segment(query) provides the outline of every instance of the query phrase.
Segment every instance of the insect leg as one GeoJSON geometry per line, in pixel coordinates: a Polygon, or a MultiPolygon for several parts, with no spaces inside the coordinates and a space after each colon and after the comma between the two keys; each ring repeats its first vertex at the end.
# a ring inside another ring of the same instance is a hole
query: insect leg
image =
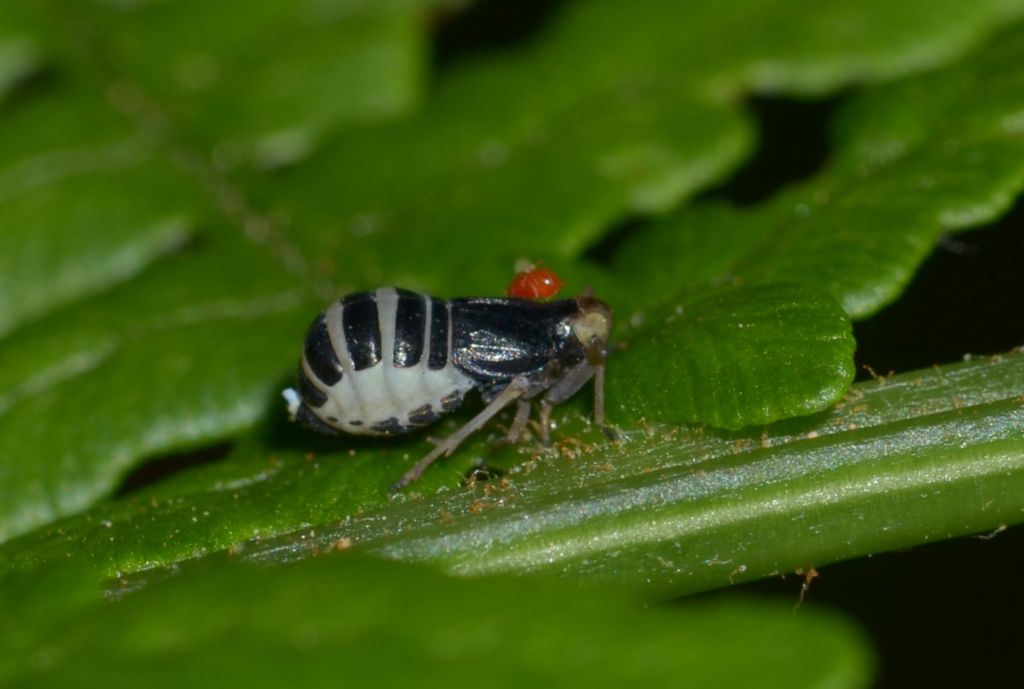
{"type": "Polygon", "coordinates": [[[545,446],[550,445],[550,416],[553,406],[568,400],[595,375],[595,367],[585,359],[575,366],[563,372],[548,389],[541,401],[540,414],[540,420],[542,431],[542,441],[545,446]]]}
{"type": "Polygon", "coordinates": [[[530,385],[525,377],[520,376],[515,378],[479,413],[455,432],[437,444],[434,449],[425,456],[390,487],[390,491],[394,492],[406,486],[420,477],[427,467],[442,456],[449,456],[465,438],[484,425],[510,403],[518,399],[529,390],[530,385]]]}
{"type": "Polygon", "coordinates": [[[568,370],[564,370],[548,389],[542,399],[551,405],[559,405],[572,397],[594,376],[595,368],[588,361],[584,360],[568,370]]]}
{"type": "MultiPolygon", "coordinates": [[[[604,365],[602,361],[597,368],[589,359],[585,359],[567,371],[562,372],[562,374],[548,390],[541,401],[541,437],[546,445],[551,443],[551,407],[556,404],[560,404],[580,390],[594,376],[595,372],[604,371],[604,365]]],[[[597,388],[597,381],[595,385],[594,418],[598,417],[597,388]]],[[[600,406],[600,414],[603,421],[604,415],[604,408],[600,406]]],[[[604,402],[604,390],[602,386],[600,398],[604,402]]]]}
{"type": "Polygon", "coordinates": [[[542,443],[545,447],[550,445],[550,417],[553,406],[546,399],[541,401],[539,414],[539,418],[541,429],[541,437],[542,443]]]}
{"type": "Polygon", "coordinates": [[[594,369],[594,422],[610,440],[617,440],[616,434],[605,424],[605,361],[607,354],[606,342],[594,339],[590,342],[587,348],[587,358],[594,369]]]}
{"type": "Polygon", "coordinates": [[[516,415],[503,442],[507,444],[514,444],[520,437],[528,422],[532,404],[527,400],[519,399],[517,402],[517,408],[516,415]]]}
{"type": "MultiPolygon", "coordinates": [[[[564,372],[545,393],[541,410],[543,423],[545,409],[543,404],[556,405],[568,400],[592,378],[594,378],[594,422],[609,438],[615,440],[614,436],[605,424],[604,404],[605,398],[605,352],[602,343],[592,343],[587,352],[587,358],[572,368],[564,372]]],[[[549,407],[546,413],[551,413],[549,407]]],[[[548,425],[544,423],[545,431],[548,425]]]]}
{"type": "Polygon", "coordinates": [[[605,423],[604,405],[605,399],[605,367],[602,361],[600,365],[595,367],[594,386],[594,422],[600,428],[607,438],[614,441],[618,439],[617,435],[605,423]]]}

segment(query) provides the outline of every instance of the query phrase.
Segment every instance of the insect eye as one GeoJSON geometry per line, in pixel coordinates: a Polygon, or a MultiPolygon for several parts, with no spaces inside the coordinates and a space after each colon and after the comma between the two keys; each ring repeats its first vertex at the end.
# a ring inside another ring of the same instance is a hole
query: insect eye
{"type": "Polygon", "coordinates": [[[519,272],[508,285],[506,292],[507,296],[512,297],[530,299],[548,299],[554,297],[560,290],[564,283],[555,272],[542,267],[532,266],[526,270],[519,272]]]}

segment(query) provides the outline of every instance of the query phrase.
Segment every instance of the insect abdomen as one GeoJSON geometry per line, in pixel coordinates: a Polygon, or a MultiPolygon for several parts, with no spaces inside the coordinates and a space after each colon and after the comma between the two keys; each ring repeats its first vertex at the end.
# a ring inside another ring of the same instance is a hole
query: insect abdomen
{"type": "Polygon", "coordinates": [[[474,386],[474,382],[455,367],[451,359],[451,316],[448,302],[406,290],[391,287],[349,295],[329,306],[313,324],[307,334],[299,375],[299,394],[305,407],[319,420],[331,427],[355,434],[388,435],[406,432],[427,425],[460,403],[465,392],[474,386]]]}

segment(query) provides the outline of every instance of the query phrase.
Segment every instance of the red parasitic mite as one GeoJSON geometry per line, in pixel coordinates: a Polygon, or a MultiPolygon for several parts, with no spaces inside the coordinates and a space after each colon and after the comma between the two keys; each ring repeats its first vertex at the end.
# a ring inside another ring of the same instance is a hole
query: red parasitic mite
{"type": "Polygon", "coordinates": [[[508,297],[531,299],[535,300],[552,298],[558,293],[564,284],[561,278],[552,270],[538,266],[532,266],[526,270],[518,272],[509,284],[506,291],[508,297]]]}

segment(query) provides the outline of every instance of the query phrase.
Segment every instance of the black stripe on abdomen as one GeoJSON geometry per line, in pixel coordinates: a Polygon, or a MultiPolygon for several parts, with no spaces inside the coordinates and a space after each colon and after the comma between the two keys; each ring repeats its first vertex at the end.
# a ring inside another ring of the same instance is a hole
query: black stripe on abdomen
{"type": "Polygon", "coordinates": [[[338,383],[342,377],[341,365],[331,341],[324,315],[322,312],[309,330],[306,337],[304,351],[305,358],[313,374],[327,386],[332,386],[338,383]]]}
{"type": "Polygon", "coordinates": [[[449,326],[450,321],[448,307],[446,301],[431,297],[432,310],[429,334],[430,342],[430,352],[428,362],[429,369],[436,370],[444,368],[448,360],[449,326]]]}
{"type": "Polygon", "coordinates": [[[298,368],[298,387],[300,395],[305,402],[314,408],[318,408],[324,405],[328,399],[326,395],[309,380],[301,363],[298,368]]]}
{"type": "Polygon", "coordinates": [[[371,367],[381,360],[381,334],[379,325],[378,308],[374,293],[356,293],[343,298],[342,324],[347,349],[354,370],[362,370],[371,367]]]}
{"type": "Polygon", "coordinates": [[[426,306],[425,297],[421,295],[405,289],[396,289],[398,295],[394,333],[394,346],[393,363],[399,367],[410,367],[415,365],[420,361],[423,352],[425,335],[426,306]]]}

